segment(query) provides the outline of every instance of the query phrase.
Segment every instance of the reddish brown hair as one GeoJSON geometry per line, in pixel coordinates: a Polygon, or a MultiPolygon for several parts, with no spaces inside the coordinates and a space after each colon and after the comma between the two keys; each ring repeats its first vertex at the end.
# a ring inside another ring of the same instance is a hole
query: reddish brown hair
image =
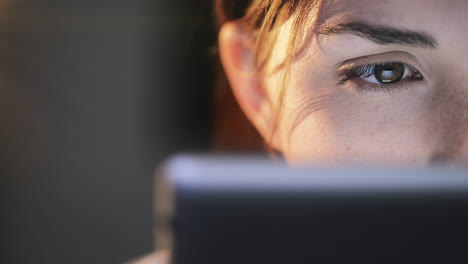
{"type": "MultiPolygon", "coordinates": [[[[263,71],[271,56],[273,49],[271,48],[277,40],[279,30],[276,30],[287,20],[293,17],[292,26],[292,33],[289,38],[289,43],[284,62],[280,66],[286,69],[283,73],[281,87],[282,91],[272,104],[277,106],[276,124],[280,123],[284,95],[289,77],[289,66],[294,58],[301,49],[296,48],[308,39],[303,29],[314,7],[317,7],[318,0],[216,0],[216,10],[219,26],[228,21],[239,20],[256,40],[256,65],[259,71],[263,71]]],[[[255,135],[255,141],[250,141],[253,146],[258,147],[261,140],[259,135],[255,131],[251,125],[247,124],[240,126],[236,124],[237,128],[244,128],[244,131],[238,130],[238,139],[255,135]]],[[[230,99],[224,98],[217,98],[225,102],[228,100],[233,101],[232,93],[225,88],[229,86],[225,77],[221,75],[218,79],[218,87],[225,87],[219,91],[225,94],[229,92],[230,99]]],[[[236,108],[234,113],[241,117],[242,122],[248,122],[241,112],[236,103],[236,108]]],[[[222,115],[227,110],[220,109],[222,115]]],[[[232,117],[227,120],[240,120],[232,117]]],[[[271,137],[276,132],[274,128],[271,137]]],[[[221,122],[226,122],[226,117],[222,117],[225,118],[221,122]]],[[[218,141],[218,146],[221,141],[218,141]]]]}

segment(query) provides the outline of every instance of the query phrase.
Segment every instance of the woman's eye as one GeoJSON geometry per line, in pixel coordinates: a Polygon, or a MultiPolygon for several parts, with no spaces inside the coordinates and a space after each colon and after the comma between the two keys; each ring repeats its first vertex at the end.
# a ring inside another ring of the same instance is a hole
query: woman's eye
{"type": "Polygon", "coordinates": [[[355,77],[358,77],[367,82],[377,84],[389,84],[396,83],[400,81],[408,78],[421,79],[422,77],[420,73],[415,69],[403,63],[397,62],[390,62],[386,63],[370,65],[357,67],[352,70],[355,77]]]}

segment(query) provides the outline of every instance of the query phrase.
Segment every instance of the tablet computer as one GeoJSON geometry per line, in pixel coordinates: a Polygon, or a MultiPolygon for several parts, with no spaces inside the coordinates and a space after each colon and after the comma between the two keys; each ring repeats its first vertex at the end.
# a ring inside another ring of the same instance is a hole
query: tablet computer
{"type": "Polygon", "coordinates": [[[257,157],[184,156],[176,157],[167,162],[159,172],[157,187],[157,223],[161,244],[170,244],[172,252],[171,264],[308,263],[468,263],[468,171],[464,169],[432,168],[424,169],[335,168],[291,169],[284,164],[257,157]],[[170,234],[165,233],[169,225],[170,234]]]}

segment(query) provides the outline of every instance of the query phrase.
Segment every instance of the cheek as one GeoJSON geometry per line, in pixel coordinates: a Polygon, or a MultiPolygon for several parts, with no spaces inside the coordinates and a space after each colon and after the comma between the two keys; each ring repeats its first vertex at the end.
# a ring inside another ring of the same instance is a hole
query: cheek
{"type": "Polygon", "coordinates": [[[351,98],[331,100],[327,107],[309,115],[294,130],[290,135],[289,141],[285,151],[285,157],[292,165],[309,164],[323,164],[328,165],[341,164],[392,165],[409,165],[424,164],[434,144],[430,142],[433,137],[430,128],[430,120],[426,120],[422,104],[414,98],[405,100],[398,98],[385,98],[380,100],[357,98],[351,98]]]}

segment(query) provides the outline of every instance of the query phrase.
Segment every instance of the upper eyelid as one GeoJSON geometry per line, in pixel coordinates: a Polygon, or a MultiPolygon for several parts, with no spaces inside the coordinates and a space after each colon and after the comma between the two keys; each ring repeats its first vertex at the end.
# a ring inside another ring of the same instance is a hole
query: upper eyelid
{"type": "Polygon", "coordinates": [[[417,68],[411,65],[404,62],[396,61],[378,61],[378,62],[367,64],[360,64],[354,65],[356,64],[345,65],[341,67],[338,71],[339,73],[341,72],[345,72],[356,69],[361,68],[370,68],[378,65],[382,65],[390,62],[395,63],[400,63],[413,70],[419,71],[417,68]]]}
{"type": "MultiPolygon", "coordinates": [[[[346,71],[355,69],[360,68],[371,68],[378,65],[382,65],[390,62],[388,61],[382,61],[384,62],[379,62],[370,64],[360,65],[356,65],[348,68],[347,66],[346,69],[342,69],[339,71],[346,71]]],[[[396,63],[401,63],[406,67],[411,68],[409,69],[414,70],[418,71],[417,69],[412,66],[407,64],[403,62],[398,62],[396,63]]]]}
{"type": "Polygon", "coordinates": [[[349,59],[337,64],[336,67],[338,71],[343,71],[351,69],[362,66],[380,64],[388,62],[400,62],[405,64],[412,68],[416,69],[420,72],[425,76],[428,71],[420,62],[416,57],[406,52],[398,51],[393,51],[377,54],[369,55],[351,59],[349,59]]]}

